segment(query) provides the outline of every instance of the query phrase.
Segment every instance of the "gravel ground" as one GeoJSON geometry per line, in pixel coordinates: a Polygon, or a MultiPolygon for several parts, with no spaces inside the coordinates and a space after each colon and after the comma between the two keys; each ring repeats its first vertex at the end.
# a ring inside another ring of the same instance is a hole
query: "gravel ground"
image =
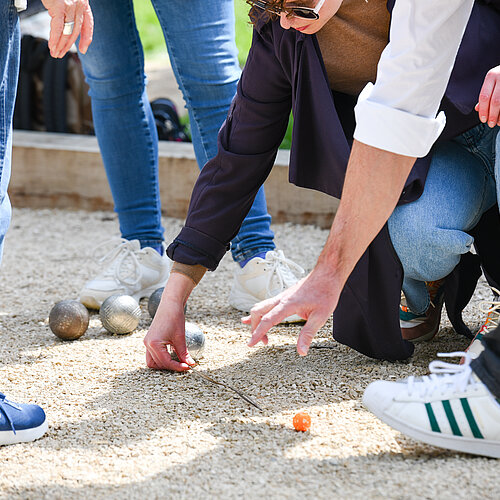
{"type": "MultiPolygon", "coordinates": [[[[425,373],[435,353],[464,349],[468,342],[451,330],[446,317],[435,341],[419,346],[410,362],[393,364],[371,360],[331,340],[331,324],[326,324],[314,341],[332,349],[312,349],[306,358],[299,357],[294,349],[299,326],[275,327],[268,347],[247,348],[248,328],[239,322],[240,314],[226,303],[234,264],[227,255],[217,271],[206,276],[189,301],[188,319],[198,324],[207,333],[207,347],[200,369],[254,397],[265,410],[261,413],[224,388],[206,382],[192,375],[150,371],[145,365],[142,340],[150,323],[145,300],[141,304],[144,313],[138,330],[127,336],[114,336],[105,332],[95,314],[84,337],[71,343],[58,340],[48,329],[48,314],[55,301],[77,297],[80,287],[99,268],[90,256],[95,245],[118,233],[117,221],[113,213],[16,209],[6,243],[1,276],[1,309],[0,389],[14,400],[36,402],[45,408],[50,424],[47,436],[31,444],[0,447],[0,495],[4,498],[180,498],[438,498],[498,498],[498,463],[494,460],[446,451],[413,441],[385,426],[362,407],[361,396],[369,381],[380,378],[392,379],[425,373]],[[312,416],[311,431],[299,434],[292,429],[292,417],[301,409],[312,416]]],[[[280,225],[275,227],[277,244],[291,258],[310,270],[328,233],[312,226],[280,225]]],[[[481,316],[475,309],[478,299],[488,297],[488,291],[482,283],[474,304],[467,309],[468,320],[478,327],[481,316]]],[[[180,220],[164,219],[168,234],[174,236],[180,227],[180,220]]]]}

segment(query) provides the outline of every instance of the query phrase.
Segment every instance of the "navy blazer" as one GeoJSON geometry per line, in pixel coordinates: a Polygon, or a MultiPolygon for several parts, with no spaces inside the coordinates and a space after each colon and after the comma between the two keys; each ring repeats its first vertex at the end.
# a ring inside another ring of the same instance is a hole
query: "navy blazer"
{"type": "MultiPolygon", "coordinates": [[[[202,170],[194,188],[185,225],[167,251],[170,258],[181,263],[203,265],[212,271],[216,268],[250,208],[257,192],[271,171],[292,110],[294,121],[288,180],[298,186],[315,189],[340,198],[352,140],[355,98],[331,91],[316,36],[284,29],[276,21],[258,25],[255,29],[251,49],[234,99],[218,137],[218,154],[202,170]]],[[[360,260],[346,283],[333,317],[333,338],[371,357],[392,360],[409,358],[413,351],[413,344],[402,339],[398,313],[402,276],[402,267],[391,243],[386,224],[360,260]]],[[[475,4],[441,108],[447,113],[447,125],[440,139],[445,140],[455,136],[479,123],[474,107],[486,72],[491,68],[500,64],[500,0],[479,1],[475,4]]],[[[478,274],[478,257],[474,256],[458,268],[462,273],[449,280],[455,286],[447,286],[447,308],[450,303],[450,316],[458,330],[471,335],[461,320],[461,311],[472,294],[478,274]]],[[[414,201],[422,193],[432,152],[428,156],[417,160],[406,183],[399,204],[414,201]]],[[[477,236],[494,264],[500,251],[500,241],[494,241],[477,236]]],[[[487,275],[495,285],[500,282],[500,269],[494,269],[487,275]]],[[[498,213],[489,213],[490,223],[498,223],[498,213]]],[[[388,9],[392,9],[395,0],[388,0],[388,9]]]]}

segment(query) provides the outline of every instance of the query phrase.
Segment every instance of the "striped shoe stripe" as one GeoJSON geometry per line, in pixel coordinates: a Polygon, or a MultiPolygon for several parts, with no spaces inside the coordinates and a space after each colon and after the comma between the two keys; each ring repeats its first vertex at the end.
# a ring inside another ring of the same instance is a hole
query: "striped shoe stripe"
{"type": "Polygon", "coordinates": [[[485,439],[480,431],[475,419],[467,399],[462,397],[460,400],[466,417],[468,421],[472,433],[474,437],[480,439],[485,439]]]}
{"type": "Polygon", "coordinates": [[[431,427],[432,432],[441,432],[440,428],[436,419],[434,412],[430,403],[425,403],[425,406],[431,427]]]}
{"type": "Polygon", "coordinates": [[[454,435],[458,436],[462,436],[462,434],[459,428],[451,407],[449,400],[443,400],[442,403],[452,431],[454,435]]]}

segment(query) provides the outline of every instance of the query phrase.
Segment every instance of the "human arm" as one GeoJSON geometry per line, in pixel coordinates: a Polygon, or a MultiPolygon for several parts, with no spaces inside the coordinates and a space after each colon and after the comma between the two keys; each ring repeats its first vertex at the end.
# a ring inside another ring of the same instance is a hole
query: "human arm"
{"type": "Polygon", "coordinates": [[[327,241],[312,272],[297,284],[275,297],[257,304],[243,321],[252,326],[252,335],[248,346],[254,346],[261,340],[267,343],[267,333],[272,326],[278,324],[292,312],[307,320],[300,333],[297,344],[297,350],[300,355],[305,356],[315,335],[331,315],[335,308],[344,285],[357,262],[368,246],[386,222],[398,200],[406,179],[414,163],[414,158],[398,155],[354,141],[346,175],[341,201],[327,241]],[[374,169],[373,164],[377,164],[378,168],[374,169]]]}
{"type": "Polygon", "coordinates": [[[249,344],[254,345],[261,340],[267,341],[267,332],[284,317],[296,313],[308,320],[300,333],[297,347],[299,354],[305,355],[314,335],[335,309],[345,282],[361,256],[383,226],[395,207],[416,157],[425,156],[444,126],[444,117],[435,117],[447,84],[470,11],[472,0],[432,1],[397,0],[393,14],[391,28],[391,42],[385,50],[379,63],[377,81],[374,87],[368,87],[360,98],[356,111],[357,125],[354,144],[347,169],[341,201],[326,244],[313,271],[297,285],[274,298],[256,305],[244,322],[252,325],[252,337],[249,344]]]}
{"type": "Polygon", "coordinates": [[[185,320],[184,309],[192,291],[207,269],[200,266],[187,266],[188,272],[176,272],[175,264],[167,282],[158,308],[144,341],[146,348],[146,362],[148,367],[155,369],[166,369],[176,371],[187,371],[190,365],[196,364],[187,351],[185,339],[185,320]],[[168,349],[169,345],[177,355],[178,361],[173,359],[168,349]]]}
{"type": "Polygon", "coordinates": [[[49,44],[50,54],[55,58],[62,58],[76,41],[80,35],[79,49],[82,54],[86,52],[92,40],[93,30],[93,18],[91,9],[89,4],[89,0],[41,0],[47,10],[51,18],[49,44]],[[69,35],[63,34],[64,23],[74,21],[73,32],[69,35]]]}
{"type": "MultiPolygon", "coordinates": [[[[284,79],[282,69],[274,55],[272,45],[256,35],[237,93],[219,135],[218,155],[205,165],[194,187],[185,226],[167,250],[169,257],[176,262],[189,266],[199,265],[214,270],[227,250],[230,240],[235,236],[259,189],[273,166],[276,153],[286,129],[291,105],[289,82],[284,79]],[[262,75],[259,69],[266,68],[262,75]]],[[[189,360],[185,350],[183,305],[195,285],[182,277],[172,274],[165,288],[164,294],[150,329],[145,339],[148,366],[182,371],[188,369],[189,360]],[[183,364],[173,362],[167,351],[167,345],[173,346],[183,364]]]]}
{"type": "Polygon", "coordinates": [[[475,108],[479,115],[481,122],[488,123],[488,126],[492,128],[496,126],[500,126],[500,66],[490,69],[486,76],[479,95],[479,101],[475,108]]]}

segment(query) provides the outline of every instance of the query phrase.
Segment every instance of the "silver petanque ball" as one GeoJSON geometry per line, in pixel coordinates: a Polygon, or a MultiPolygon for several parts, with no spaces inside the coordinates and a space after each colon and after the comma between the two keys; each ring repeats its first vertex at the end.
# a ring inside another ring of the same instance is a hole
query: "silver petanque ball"
{"type": "Polygon", "coordinates": [[[55,304],[51,310],[49,316],[49,326],[52,332],[58,337],[64,340],[74,340],[80,338],[87,330],[89,323],[89,313],[87,309],[83,304],[76,300],[64,300],[55,304]]]}
{"type": "Polygon", "coordinates": [[[164,287],[161,287],[154,291],[149,298],[148,303],[148,311],[152,319],[153,319],[155,315],[161,300],[162,292],[163,294],[164,287]]]}
{"type": "Polygon", "coordinates": [[[205,345],[205,336],[203,331],[194,323],[186,322],[185,325],[185,333],[186,343],[188,351],[193,359],[199,359],[203,353],[205,345]]]}
{"type": "MultiPolygon", "coordinates": [[[[152,319],[154,319],[156,313],[159,306],[164,289],[164,287],[161,287],[154,291],[151,295],[148,300],[148,311],[152,319]]],[[[186,314],[187,310],[187,303],[184,307],[184,314],[186,314]]]]}
{"type": "Polygon", "coordinates": [[[137,328],[141,317],[141,310],[139,304],[133,297],[126,295],[112,295],[105,300],[101,306],[99,313],[103,327],[110,332],[116,334],[126,334],[131,332],[137,328]]]}

